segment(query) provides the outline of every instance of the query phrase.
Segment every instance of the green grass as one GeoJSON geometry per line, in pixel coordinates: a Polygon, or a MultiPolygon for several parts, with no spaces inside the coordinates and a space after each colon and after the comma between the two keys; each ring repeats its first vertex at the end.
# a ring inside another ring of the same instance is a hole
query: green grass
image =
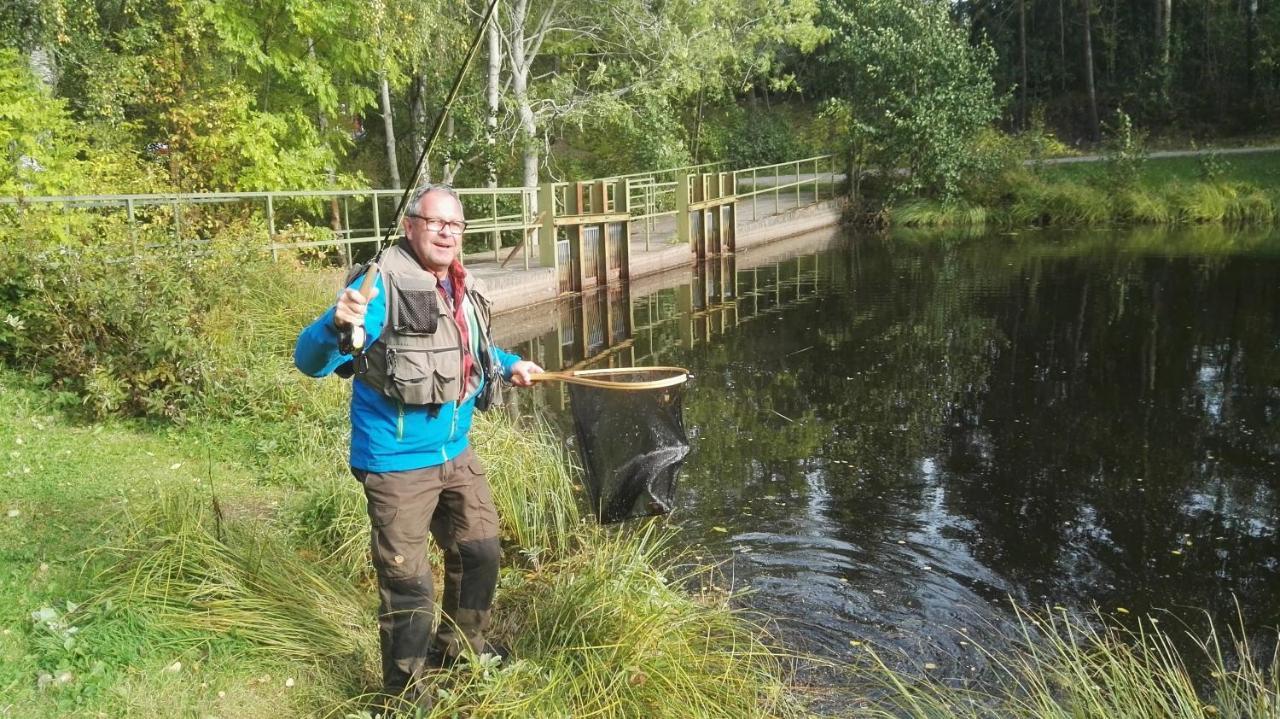
{"type": "MultiPolygon", "coordinates": [[[[1221,181],[1231,183],[1248,183],[1261,187],[1280,188],[1280,151],[1266,151],[1216,156],[1222,168],[1221,181]]],[[[1202,179],[1201,170],[1206,161],[1203,157],[1175,157],[1171,158],[1149,158],[1143,165],[1139,184],[1147,190],[1156,190],[1174,183],[1191,183],[1202,179]]],[[[1046,165],[1041,171],[1044,178],[1050,182],[1086,182],[1098,180],[1105,172],[1104,163],[1099,162],[1046,165]]]]}
{"type": "Polygon", "coordinates": [[[1153,158],[1140,165],[1137,181],[1119,184],[1108,176],[1106,162],[1053,165],[1004,173],[983,190],[991,206],[985,207],[959,202],[947,204],[921,198],[897,206],[889,213],[892,224],[905,227],[955,227],[984,225],[1025,226],[1191,225],[1195,224],[1268,225],[1280,221],[1280,150],[1214,158],[1153,158]]]}
{"type": "Polygon", "coordinates": [[[1074,616],[1056,609],[1036,614],[1014,607],[1018,623],[1005,649],[990,650],[983,640],[966,635],[991,667],[986,688],[981,691],[930,679],[907,681],[877,651],[869,650],[859,670],[863,681],[886,697],[865,716],[916,719],[1034,717],[1038,719],[1251,719],[1280,716],[1280,670],[1274,645],[1260,653],[1229,632],[1224,635],[1210,623],[1200,634],[1186,628],[1187,643],[1195,647],[1186,656],[1153,617],[1139,621],[1134,628],[1123,628],[1103,616],[1074,616]],[[1192,659],[1206,669],[1193,671],[1186,660],[1192,659]]]}

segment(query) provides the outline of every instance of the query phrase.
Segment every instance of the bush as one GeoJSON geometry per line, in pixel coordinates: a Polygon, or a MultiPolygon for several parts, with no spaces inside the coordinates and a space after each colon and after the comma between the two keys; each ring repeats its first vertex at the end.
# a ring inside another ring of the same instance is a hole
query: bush
{"type": "Polygon", "coordinates": [[[144,247],[117,237],[104,237],[93,243],[45,245],[37,238],[0,245],[0,293],[9,308],[6,332],[0,336],[0,358],[16,367],[35,371],[49,382],[66,405],[78,405],[95,418],[111,413],[178,419],[191,407],[210,376],[212,353],[201,332],[210,313],[228,303],[246,274],[266,260],[240,243],[211,240],[197,245],[144,247]]]}
{"type": "Polygon", "coordinates": [[[901,3],[887,0],[831,6],[834,36],[829,57],[841,66],[842,95],[825,110],[830,117],[846,117],[839,139],[860,164],[875,164],[886,170],[905,168],[910,173],[901,176],[900,192],[920,191],[947,199],[957,197],[966,178],[983,171],[971,155],[976,137],[998,116],[1002,101],[996,96],[992,71],[996,58],[989,43],[970,44],[967,27],[954,21],[946,3],[901,3]]]}
{"type": "Polygon", "coordinates": [[[1103,162],[1104,170],[1102,180],[1104,188],[1115,193],[1136,188],[1144,165],[1147,159],[1147,152],[1145,146],[1145,133],[1135,128],[1129,116],[1121,110],[1117,110],[1116,117],[1109,127],[1103,162]]]}

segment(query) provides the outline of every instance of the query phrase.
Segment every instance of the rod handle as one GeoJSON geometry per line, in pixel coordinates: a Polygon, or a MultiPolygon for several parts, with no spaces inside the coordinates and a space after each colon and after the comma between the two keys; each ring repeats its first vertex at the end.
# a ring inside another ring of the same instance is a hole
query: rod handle
{"type": "MultiPolygon", "coordinates": [[[[367,336],[364,326],[360,324],[351,326],[343,331],[340,337],[339,346],[349,354],[363,350],[367,336]]],[[[366,268],[362,281],[358,289],[359,294],[367,301],[371,297],[379,269],[376,261],[371,261],[366,268]]]]}

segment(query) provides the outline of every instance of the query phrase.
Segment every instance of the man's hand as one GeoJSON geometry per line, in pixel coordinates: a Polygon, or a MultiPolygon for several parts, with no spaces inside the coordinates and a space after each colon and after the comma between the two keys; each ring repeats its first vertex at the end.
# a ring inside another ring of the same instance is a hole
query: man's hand
{"type": "Polygon", "coordinates": [[[511,376],[510,380],[513,385],[521,387],[528,387],[532,386],[533,382],[530,378],[531,374],[544,372],[543,368],[531,361],[525,360],[520,360],[513,365],[511,369],[511,376]]]}
{"type": "Polygon", "coordinates": [[[378,295],[379,291],[377,287],[373,287],[370,296],[367,300],[357,291],[351,288],[344,289],[338,296],[334,318],[334,325],[341,331],[356,325],[363,326],[365,316],[367,309],[368,302],[378,295]]]}

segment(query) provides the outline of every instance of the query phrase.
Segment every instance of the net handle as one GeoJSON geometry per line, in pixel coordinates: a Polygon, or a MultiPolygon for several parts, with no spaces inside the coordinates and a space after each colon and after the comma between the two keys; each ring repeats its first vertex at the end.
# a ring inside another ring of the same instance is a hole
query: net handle
{"type": "Polygon", "coordinates": [[[663,388],[677,385],[687,381],[689,374],[688,369],[677,367],[632,367],[630,368],[611,368],[565,372],[553,372],[533,373],[529,376],[531,381],[559,381],[598,388],[625,391],[639,391],[663,388]],[[658,373],[669,372],[672,376],[656,380],[622,381],[604,379],[600,377],[619,374],[658,373]]]}

